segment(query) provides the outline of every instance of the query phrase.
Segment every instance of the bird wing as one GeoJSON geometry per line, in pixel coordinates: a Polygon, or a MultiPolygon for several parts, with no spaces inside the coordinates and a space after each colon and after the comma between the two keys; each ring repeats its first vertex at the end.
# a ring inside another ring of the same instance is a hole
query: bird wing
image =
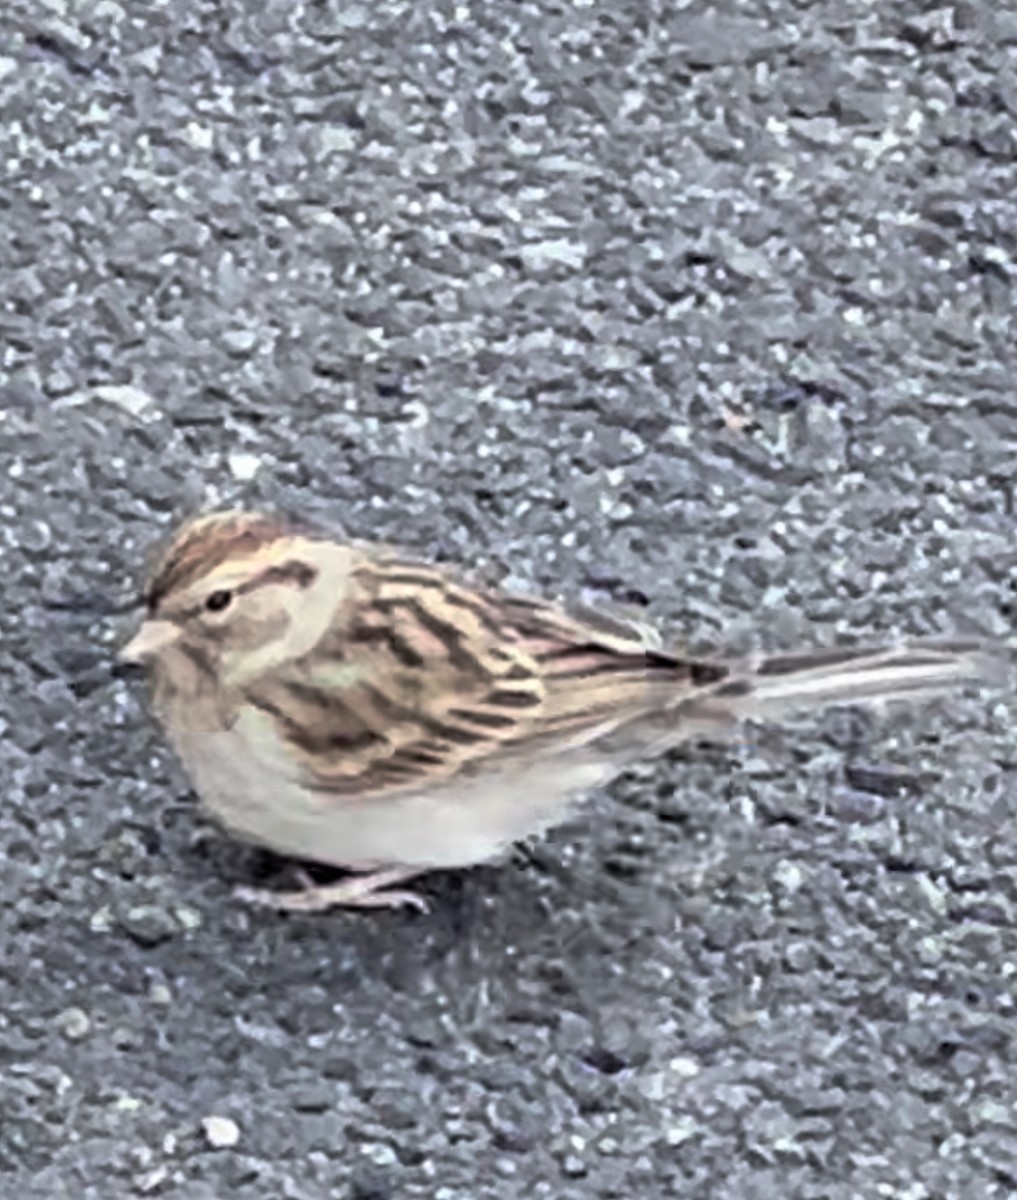
{"type": "Polygon", "coordinates": [[[274,719],[295,758],[306,787],[326,795],[384,795],[439,783],[470,770],[506,766],[587,742],[712,684],[726,675],[724,666],[683,660],[655,649],[655,634],[634,623],[588,612],[573,614],[553,604],[507,596],[463,582],[443,569],[390,556],[368,557],[356,568],[332,629],[309,655],[249,685],[244,699],[274,719]]]}

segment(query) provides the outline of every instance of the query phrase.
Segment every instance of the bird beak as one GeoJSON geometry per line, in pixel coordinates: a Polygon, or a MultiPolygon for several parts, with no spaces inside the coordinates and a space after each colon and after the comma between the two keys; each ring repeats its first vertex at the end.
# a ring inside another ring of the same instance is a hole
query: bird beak
{"type": "Polygon", "coordinates": [[[150,619],[143,622],[135,635],[119,652],[118,656],[121,661],[139,663],[156,656],[176,640],[180,632],[179,627],[170,621],[154,619],[150,619]]]}

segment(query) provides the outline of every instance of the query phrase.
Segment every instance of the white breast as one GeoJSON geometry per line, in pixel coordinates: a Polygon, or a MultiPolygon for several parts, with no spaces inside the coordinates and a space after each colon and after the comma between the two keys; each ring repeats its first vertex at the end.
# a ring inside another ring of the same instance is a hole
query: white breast
{"type": "Polygon", "coordinates": [[[418,793],[367,799],[315,795],[300,784],[267,715],[246,708],[232,729],[219,732],[171,729],[173,743],[206,809],[232,832],[280,853],[358,870],[397,865],[429,868],[473,865],[497,857],[516,841],[549,827],[567,814],[571,797],[600,783],[615,772],[607,763],[569,754],[511,773],[491,771],[418,793]]]}

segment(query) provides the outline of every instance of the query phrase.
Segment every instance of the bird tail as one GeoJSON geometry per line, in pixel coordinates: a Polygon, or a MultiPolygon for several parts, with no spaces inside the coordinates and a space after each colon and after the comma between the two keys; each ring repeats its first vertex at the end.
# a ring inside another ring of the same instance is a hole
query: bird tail
{"type": "Polygon", "coordinates": [[[921,699],[975,685],[1002,682],[1008,670],[1005,647],[994,648],[977,639],[928,639],[917,639],[890,647],[844,647],[765,657],[755,662],[730,663],[730,674],[722,681],[702,691],[689,702],[688,718],[710,725],[745,720],[774,720],[793,713],[834,705],[851,705],[902,699],[921,699]]]}

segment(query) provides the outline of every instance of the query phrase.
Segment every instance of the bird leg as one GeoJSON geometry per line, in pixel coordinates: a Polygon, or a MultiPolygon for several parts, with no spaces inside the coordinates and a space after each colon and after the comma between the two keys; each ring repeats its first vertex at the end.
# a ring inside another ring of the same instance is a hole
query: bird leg
{"type": "Polygon", "coordinates": [[[235,893],[238,898],[246,902],[280,911],[309,913],[320,912],[335,907],[374,908],[410,907],[425,913],[429,910],[428,902],[421,896],[409,890],[382,890],[420,874],[419,869],[407,868],[391,868],[352,876],[332,884],[316,885],[305,872],[301,873],[304,886],[298,890],[283,892],[244,887],[237,889],[235,893]]]}

